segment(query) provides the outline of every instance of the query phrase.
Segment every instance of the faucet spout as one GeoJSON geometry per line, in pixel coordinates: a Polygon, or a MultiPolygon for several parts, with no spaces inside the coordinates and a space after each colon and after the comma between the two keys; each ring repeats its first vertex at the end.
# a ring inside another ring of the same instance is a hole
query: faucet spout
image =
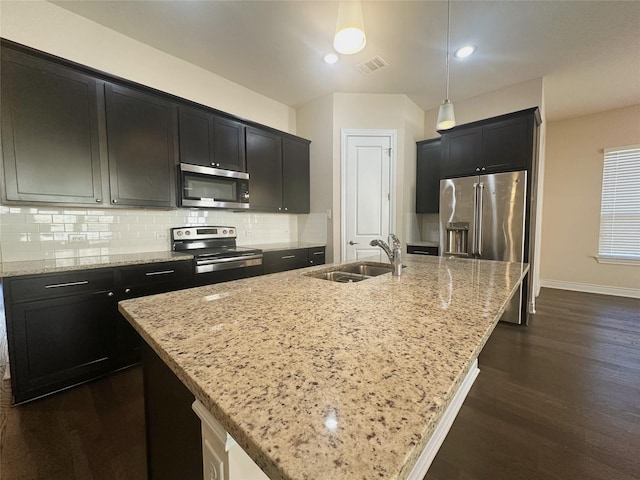
{"type": "Polygon", "coordinates": [[[393,242],[393,249],[387,243],[382,240],[376,239],[371,241],[369,245],[373,246],[381,247],[389,259],[392,267],[392,276],[400,276],[402,272],[402,266],[401,255],[402,251],[401,244],[397,237],[391,233],[391,237],[393,242]]]}

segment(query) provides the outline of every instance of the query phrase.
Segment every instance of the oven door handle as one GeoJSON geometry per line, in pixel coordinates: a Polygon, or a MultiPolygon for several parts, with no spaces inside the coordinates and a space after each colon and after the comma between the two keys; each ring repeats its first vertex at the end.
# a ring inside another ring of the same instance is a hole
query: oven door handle
{"type": "Polygon", "coordinates": [[[224,261],[210,261],[196,264],[196,274],[202,274],[224,270],[237,269],[241,269],[247,267],[258,266],[262,265],[262,255],[251,255],[253,256],[237,257],[229,259],[224,259],[224,261]]]}
{"type": "Polygon", "coordinates": [[[221,263],[242,262],[246,260],[262,259],[262,254],[257,254],[253,255],[249,255],[236,257],[225,258],[221,258],[209,260],[198,260],[196,263],[197,266],[206,265],[216,264],[221,263]]]}

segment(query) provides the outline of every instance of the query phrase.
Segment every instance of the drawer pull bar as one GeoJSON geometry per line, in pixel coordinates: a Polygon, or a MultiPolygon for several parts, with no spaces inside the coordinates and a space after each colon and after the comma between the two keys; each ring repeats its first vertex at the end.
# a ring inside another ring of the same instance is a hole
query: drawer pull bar
{"type": "Polygon", "coordinates": [[[314,252],[313,255],[324,255],[324,252],[314,252]]]}
{"type": "Polygon", "coordinates": [[[294,258],[297,256],[295,255],[288,255],[286,256],[282,256],[281,259],[289,259],[294,258]]]}
{"type": "Polygon", "coordinates": [[[73,286],[84,285],[89,283],[89,281],[76,281],[78,282],[73,282],[57,284],[46,285],[45,288],[49,289],[50,288],[55,288],[73,286]]]}
{"type": "Polygon", "coordinates": [[[148,272],[144,274],[147,276],[162,275],[166,274],[170,274],[175,272],[175,270],[166,270],[166,271],[148,272]]]}
{"type": "Polygon", "coordinates": [[[413,250],[412,254],[413,252],[414,254],[418,253],[421,254],[434,255],[431,252],[423,250],[413,250]]]}

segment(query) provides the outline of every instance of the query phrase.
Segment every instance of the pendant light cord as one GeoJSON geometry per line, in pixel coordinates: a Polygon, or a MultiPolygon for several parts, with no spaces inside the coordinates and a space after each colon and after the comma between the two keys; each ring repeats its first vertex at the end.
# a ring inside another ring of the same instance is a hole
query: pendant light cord
{"type": "Polygon", "coordinates": [[[449,59],[450,37],[450,0],[448,0],[447,3],[447,36],[446,59],[446,72],[447,76],[446,83],[446,99],[449,99],[449,59]]]}

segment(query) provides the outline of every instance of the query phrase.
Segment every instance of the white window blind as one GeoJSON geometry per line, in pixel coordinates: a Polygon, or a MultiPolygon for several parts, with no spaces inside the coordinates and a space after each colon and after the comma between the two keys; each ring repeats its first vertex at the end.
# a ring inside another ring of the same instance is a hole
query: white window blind
{"type": "Polygon", "coordinates": [[[635,146],[604,149],[604,161],[599,243],[599,260],[616,259],[640,260],[640,145],[635,146]]]}

